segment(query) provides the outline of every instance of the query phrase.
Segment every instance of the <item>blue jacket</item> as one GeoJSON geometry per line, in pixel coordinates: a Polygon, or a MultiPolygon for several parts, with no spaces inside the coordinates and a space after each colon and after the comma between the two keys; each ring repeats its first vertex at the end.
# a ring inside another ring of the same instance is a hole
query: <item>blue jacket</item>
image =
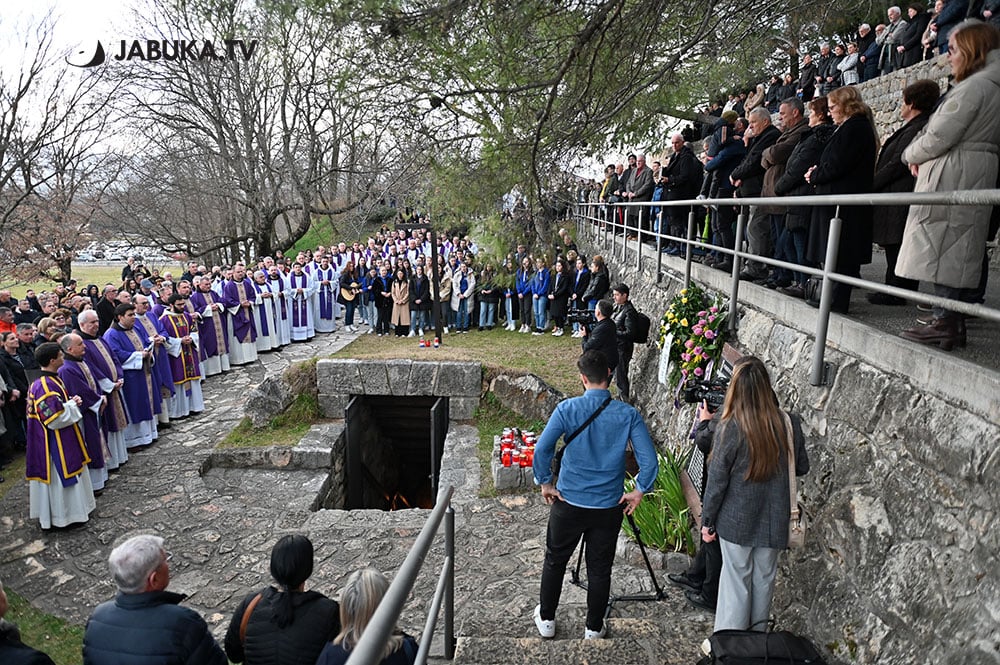
{"type": "Polygon", "coordinates": [[[532,279],[531,286],[531,290],[534,295],[543,296],[547,296],[550,288],[550,271],[548,268],[544,268],[536,272],[532,279]]]}
{"type": "MultiPolygon", "coordinates": [[[[611,508],[618,504],[624,493],[626,445],[631,440],[639,471],[637,486],[644,494],[652,489],[658,470],[658,462],[654,446],[642,417],[636,409],[624,402],[613,400],[588,427],[572,440],[564,454],[556,487],[566,502],[577,507],[597,509],[611,508]]],[[[565,400],[558,404],[536,444],[533,465],[535,482],[540,485],[552,481],[551,464],[558,438],[569,436],[611,395],[607,389],[589,389],[582,396],[565,400]]]]}
{"type": "Polygon", "coordinates": [[[522,268],[517,271],[516,276],[516,293],[524,295],[531,295],[531,284],[533,277],[533,273],[522,268]]]}
{"type": "Polygon", "coordinates": [[[204,619],[194,611],[178,604],[186,597],[166,590],[135,594],[118,594],[114,600],[103,603],[96,608],[87,623],[83,647],[83,665],[228,665],[228,660],[210,632],[204,619]]]}

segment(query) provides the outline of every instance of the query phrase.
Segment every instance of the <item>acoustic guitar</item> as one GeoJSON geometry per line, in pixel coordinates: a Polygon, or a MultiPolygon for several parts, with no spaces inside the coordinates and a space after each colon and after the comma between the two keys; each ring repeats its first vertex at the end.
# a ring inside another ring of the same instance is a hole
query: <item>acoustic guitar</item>
{"type": "Polygon", "coordinates": [[[353,302],[360,292],[360,288],[359,283],[353,282],[347,287],[341,287],[341,297],[345,302],[353,302]]]}

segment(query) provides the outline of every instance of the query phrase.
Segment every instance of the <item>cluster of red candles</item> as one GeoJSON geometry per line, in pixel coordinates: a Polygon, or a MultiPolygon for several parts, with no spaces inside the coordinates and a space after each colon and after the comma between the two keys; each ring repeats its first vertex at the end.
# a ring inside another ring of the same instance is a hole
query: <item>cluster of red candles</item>
{"type": "Polygon", "coordinates": [[[533,463],[534,451],[536,440],[535,432],[527,431],[523,432],[517,428],[504,428],[500,443],[500,460],[503,467],[531,467],[533,463]]]}

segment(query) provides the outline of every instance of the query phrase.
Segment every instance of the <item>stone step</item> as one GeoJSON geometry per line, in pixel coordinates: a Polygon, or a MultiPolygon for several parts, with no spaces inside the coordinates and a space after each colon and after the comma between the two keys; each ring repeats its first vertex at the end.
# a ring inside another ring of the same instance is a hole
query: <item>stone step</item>
{"type": "Polygon", "coordinates": [[[608,620],[608,633],[604,640],[582,640],[584,625],[581,618],[578,627],[575,621],[558,623],[555,639],[543,639],[539,637],[502,637],[504,626],[497,626],[497,637],[462,637],[458,638],[454,663],[458,665],[512,665],[545,663],[549,665],[612,665],[632,665],[691,664],[699,658],[698,645],[687,641],[665,640],[660,625],[654,620],[614,618],[608,620]]]}

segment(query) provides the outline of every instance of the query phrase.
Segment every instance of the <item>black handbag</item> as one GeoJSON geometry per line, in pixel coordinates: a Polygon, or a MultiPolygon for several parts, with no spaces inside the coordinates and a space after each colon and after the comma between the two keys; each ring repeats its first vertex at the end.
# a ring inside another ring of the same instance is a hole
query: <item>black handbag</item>
{"type": "Polygon", "coordinates": [[[805,638],[786,631],[766,632],[735,630],[721,630],[714,633],[709,639],[711,654],[700,660],[699,665],[723,664],[729,665],[825,665],[825,661],[810,641],[805,638]]]}
{"type": "Polygon", "coordinates": [[[571,434],[564,439],[564,445],[557,451],[553,457],[550,468],[554,476],[558,476],[561,465],[561,461],[566,448],[570,443],[574,439],[595,420],[598,416],[608,405],[613,400],[609,395],[604,402],[594,411],[590,417],[571,434]]]}
{"type": "Polygon", "coordinates": [[[810,276],[804,286],[804,298],[807,304],[813,307],[819,307],[822,292],[823,278],[818,276],[810,276]]]}

